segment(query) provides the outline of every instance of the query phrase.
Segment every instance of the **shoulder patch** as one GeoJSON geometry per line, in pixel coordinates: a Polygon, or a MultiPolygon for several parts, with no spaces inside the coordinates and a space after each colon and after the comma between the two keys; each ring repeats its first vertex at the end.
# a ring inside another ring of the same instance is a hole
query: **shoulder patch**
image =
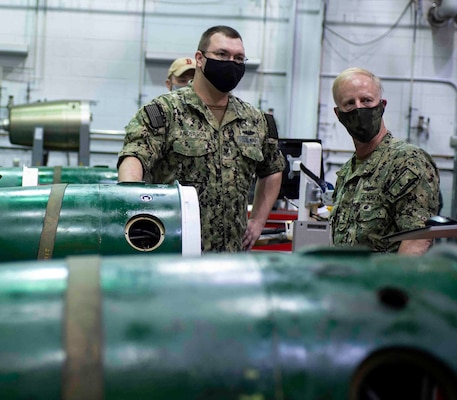
{"type": "Polygon", "coordinates": [[[164,126],[165,126],[165,118],[162,110],[157,104],[153,103],[154,104],[149,104],[144,107],[146,113],[149,119],[150,123],[153,128],[160,128],[164,126]]]}
{"type": "Polygon", "coordinates": [[[412,188],[416,186],[419,180],[419,176],[415,172],[408,168],[405,168],[402,172],[392,183],[388,188],[388,192],[394,199],[402,196],[406,193],[412,188]]]}
{"type": "Polygon", "coordinates": [[[278,139],[278,132],[276,123],[274,118],[273,115],[266,113],[264,113],[265,118],[266,118],[268,129],[268,137],[274,139],[278,139]]]}

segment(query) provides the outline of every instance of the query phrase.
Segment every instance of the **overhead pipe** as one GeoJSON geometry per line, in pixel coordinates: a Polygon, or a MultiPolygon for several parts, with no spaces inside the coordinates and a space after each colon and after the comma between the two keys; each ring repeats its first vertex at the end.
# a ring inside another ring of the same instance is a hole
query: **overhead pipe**
{"type": "MultiPolygon", "coordinates": [[[[297,20],[298,0],[296,0],[291,3],[289,30],[289,46],[288,50],[291,57],[293,59],[297,53],[297,41],[295,36],[297,28],[297,20]]],[[[292,110],[292,104],[294,104],[293,91],[293,81],[289,78],[287,82],[286,93],[287,102],[287,106],[288,110],[292,110]]],[[[286,120],[285,134],[288,136],[292,129],[292,124],[291,118],[290,114],[286,120]]],[[[295,66],[293,61],[288,66],[286,73],[289,77],[294,77],[294,70],[295,66]]]]}
{"type": "Polygon", "coordinates": [[[140,50],[140,54],[139,63],[140,67],[139,74],[138,100],[138,108],[142,107],[143,101],[143,96],[144,96],[143,92],[144,78],[145,56],[145,32],[146,4],[146,0],[143,0],[142,10],[141,17],[141,31],[140,50]]]}
{"type": "Polygon", "coordinates": [[[412,45],[411,58],[411,64],[410,85],[408,113],[407,142],[411,143],[411,136],[412,114],[413,109],[412,105],[413,101],[414,81],[415,62],[416,50],[416,46],[417,42],[416,40],[417,34],[417,30],[418,16],[419,8],[415,6],[414,15],[414,24],[412,45]]]}
{"type": "MultiPolygon", "coordinates": [[[[262,26],[262,32],[261,39],[262,37],[261,50],[261,54],[260,58],[263,69],[265,66],[266,53],[267,31],[267,4],[268,0],[263,0],[262,12],[263,16],[262,23],[261,28],[262,26]]],[[[262,110],[263,109],[264,95],[264,82],[265,78],[264,74],[259,74],[259,93],[258,108],[262,110]]]]}
{"type": "Polygon", "coordinates": [[[449,19],[453,18],[457,20],[457,0],[439,0],[433,3],[428,12],[427,18],[429,23],[434,27],[443,27],[448,23],[449,19]]]}

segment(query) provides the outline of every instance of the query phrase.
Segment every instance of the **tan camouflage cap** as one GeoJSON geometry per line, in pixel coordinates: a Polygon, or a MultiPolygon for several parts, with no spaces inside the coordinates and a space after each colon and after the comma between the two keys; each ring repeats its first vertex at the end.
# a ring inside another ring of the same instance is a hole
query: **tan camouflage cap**
{"type": "Polygon", "coordinates": [[[177,58],[171,65],[168,70],[168,77],[172,76],[172,75],[176,76],[180,76],[185,72],[188,70],[192,69],[196,70],[196,62],[194,59],[190,58],[177,58]]]}

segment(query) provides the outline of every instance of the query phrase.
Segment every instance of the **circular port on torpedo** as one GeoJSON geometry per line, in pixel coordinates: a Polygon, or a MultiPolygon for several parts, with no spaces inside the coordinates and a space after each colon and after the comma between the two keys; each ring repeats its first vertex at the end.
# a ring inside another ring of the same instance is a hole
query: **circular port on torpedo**
{"type": "Polygon", "coordinates": [[[451,369],[440,360],[429,354],[415,349],[403,348],[395,348],[391,349],[383,349],[373,354],[361,364],[352,379],[350,398],[352,400],[386,399],[393,400],[416,399],[435,399],[446,400],[457,399],[457,386],[455,376],[451,369]]]}
{"type": "Polygon", "coordinates": [[[149,215],[141,214],[133,217],[128,221],[125,227],[125,236],[128,243],[136,250],[147,252],[157,249],[162,243],[165,237],[165,230],[163,224],[156,218],[149,215]]]}

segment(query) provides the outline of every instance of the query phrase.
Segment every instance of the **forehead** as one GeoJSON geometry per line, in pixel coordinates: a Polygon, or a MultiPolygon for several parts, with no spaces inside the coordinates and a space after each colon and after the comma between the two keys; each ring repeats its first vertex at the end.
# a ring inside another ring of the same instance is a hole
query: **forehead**
{"type": "Polygon", "coordinates": [[[357,74],[347,78],[340,83],[340,93],[347,92],[353,92],[364,91],[368,92],[372,91],[376,93],[378,89],[373,81],[370,77],[361,74],[357,74]]]}
{"type": "Polygon", "coordinates": [[[357,74],[349,77],[345,79],[340,83],[339,88],[339,96],[341,100],[349,98],[367,97],[373,97],[375,98],[379,96],[379,90],[374,81],[369,77],[365,75],[361,74],[357,74]]]}
{"type": "Polygon", "coordinates": [[[244,48],[242,40],[239,38],[231,38],[226,36],[219,32],[214,34],[210,38],[210,44],[211,48],[214,48],[228,50],[234,53],[239,53],[244,54],[244,48]]]}

